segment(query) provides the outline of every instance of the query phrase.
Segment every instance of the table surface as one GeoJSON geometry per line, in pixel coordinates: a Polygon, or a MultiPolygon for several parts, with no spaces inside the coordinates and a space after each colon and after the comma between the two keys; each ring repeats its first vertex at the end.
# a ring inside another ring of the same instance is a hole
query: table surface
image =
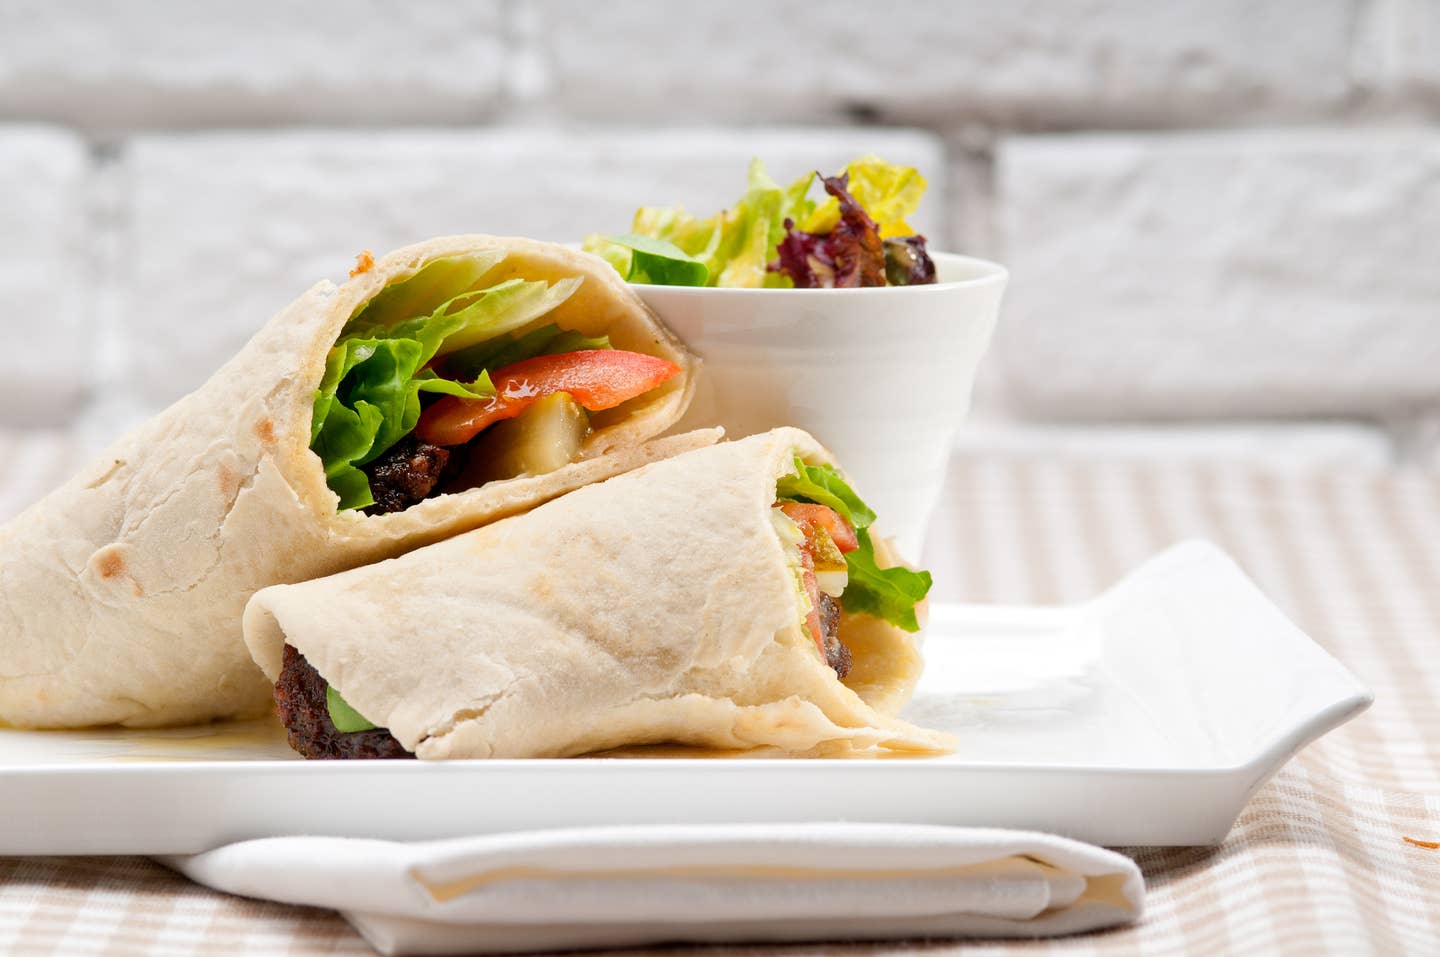
{"type": "MultiPolygon", "coordinates": [[[[833,953],[878,954],[960,951],[977,956],[1018,950],[1060,954],[1433,954],[1440,950],[1440,850],[1422,845],[1440,840],[1440,477],[1417,473],[1272,471],[1238,464],[1055,461],[1030,457],[960,458],[952,465],[949,488],[927,555],[942,600],[1043,604],[1087,598],[1166,545],[1187,537],[1208,537],[1227,549],[1277,602],[1375,692],[1377,702],[1365,715],[1304,751],[1257,794],[1220,848],[1122,848],[1140,863],[1148,884],[1147,914],[1133,927],[1067,939],[994,943],[918,942],[702,949],[706,955],[833,953]]],[[[330,912],[247,900],[207,891],[142,858],[0,858],[0,954],[369,954],[371,950],[341,918],[330,912]]],[[[13,483],[0,476],[0,508],[37,484],[33,470],[13,483]]],[[[701,948],[674,948],[645,954],[699,952],[701,948]]]]}

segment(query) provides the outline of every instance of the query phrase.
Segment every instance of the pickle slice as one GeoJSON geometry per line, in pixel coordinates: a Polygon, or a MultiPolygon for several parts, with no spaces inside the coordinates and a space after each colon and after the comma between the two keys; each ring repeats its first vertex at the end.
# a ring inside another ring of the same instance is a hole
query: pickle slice
{"type": "Polygon", "coordinates": [[[815,571],[827,571],[846,570],[848,566],[844,557],[825,528],[817,526],[814,530],[812,545],[815,571]]]}
{"type": "Polygon", "coordinates": [[[821,526],[814,529],[812,547],[816,580],[819,589],[834,598],[839,598],[843,593],[848,583],[848,565],[843,555],[827,531],[821,526]]]}

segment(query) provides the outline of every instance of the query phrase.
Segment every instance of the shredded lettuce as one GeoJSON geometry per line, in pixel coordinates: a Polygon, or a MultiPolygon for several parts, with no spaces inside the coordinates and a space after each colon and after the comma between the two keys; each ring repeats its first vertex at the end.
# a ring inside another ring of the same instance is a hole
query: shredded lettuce
{"type": "Polygon", "coordinates": [[[875,514],[858,496],[833,466],[808,464],[796,455],[795,473],[781,478],[777,485],[777,499],[814,503],[832,508],[855,527],[859,547],[845,555],[849,580],[839,602],[847,612],[877,617],[912,633],[920,628],[914,607],[927,595],[933,579],[928,571],[915,571],[900,567],[881,569],[878,565],[868,528],[875,520],[875,514]]]}
{"type": "Polygon", "coordinates": [[[486,260],[464,266],[462,258],[433,262],[409,279],[385,290],[357,313],[328,354],[325,373],[314,400],[311,447],[321,458],[329,486],[340,497],[340,510],[364,507],[374,503],[367,476],[361,469],[413,431],[420,416],[422,391],[477,399],[493,396],[495,390],[482,366],[463,381],[443,378],[427,366],[436,356],[485,345],[534,321],[565,301],[581,283],[575,278],[553,283],[511,279],[483,289],[460,291],[420,315],[404,315],[404,310],[433,301],[435,296],[472,282],[495,264],[486,260]]]}
{"type": "Polygon", "coordinates": [[[326,694],[327,711],[336,730],[345,733],[351,733],[374,729],[378,727],[363,716],[345,701],[339,692],[332,686],[327,685],[326,694]]]}
{"type": "MultiPolygon", "coordinates": [[[[643,207],[636,212],[629,236],[615,237],[593,234],[585,239],[584,249],[602,256],[631,281],[678,285],[746,287],[789,287],[793,282],[786,274],[765,269],[787,234],[786,219],[802,232],[828,235],[840,221],[840,204],[833,197],[818,203],[809,196],[816,174],[808,172],[785,187],[773,181],[757,158],[750,163],[746,192],[732,207],[708,218],[699,218],[680,207],[643,207]],[[675,256],[659,267],[659,277],[646,266],[637,267],[636,237],[663,241],[706,268],[703,278],[696,269],[677,269],[675,256]]],[[[859,205],[878,225],[882,238],[914,233],[905,220],[916,211],[927,184],[916,169],[892,164],[872,154],[849,163],[850,191],[859,205]]]]}

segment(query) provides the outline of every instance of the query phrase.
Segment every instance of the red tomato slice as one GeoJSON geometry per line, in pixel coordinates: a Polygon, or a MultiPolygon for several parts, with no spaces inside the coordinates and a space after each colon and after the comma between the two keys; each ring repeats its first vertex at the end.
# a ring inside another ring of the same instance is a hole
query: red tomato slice
{"type": "Polygon", "coordinates": [[[857,549],[859,544],[854,528],[838,513],[827,506],[816,504],[792,502],[786,502],[780,505],[781,510],[799,526],[808,540],[812,538],[816,527],[824,528],[842,554],[848,553],[857,549]]]}
{"type": "Polygon", "coordinates": [[[807,503],[785,502],[778,506],[801,530],[806,538],[799,548],[803,584],[810,601],[810,610],[806,617],[806,625],[823,658],[825,654],[823,627],[819,616],[820,592],[814,569],[814,543],[818,528],[824,528],[843,554],[859,547],[854,528],[830,507],[807,503]]]}
{"type": "Polygon", "coordinates": [[[820,593],[814,569],[813,555],[808,547],[800,547],[800,554],[803,571],[803,583],[810,601],[810,610],[806,617],[806,624],[823,659],[825,655],[823,629],[819,614],[820,593]]]}
{"type": "Polygon", "coordinates": [[[525,359],[490,373],[497,395],[487,399],[469,399],[446,395],[424,410],[414,433],[423,441],[445,446],[464,444],[492,423],[516,416],[542,397],[559,392],[569,393],[581,406],[591,411],[607,410],[662,384],[680,372],[679,366],[658,357],[621,350],[586,350],[525,359]]]}

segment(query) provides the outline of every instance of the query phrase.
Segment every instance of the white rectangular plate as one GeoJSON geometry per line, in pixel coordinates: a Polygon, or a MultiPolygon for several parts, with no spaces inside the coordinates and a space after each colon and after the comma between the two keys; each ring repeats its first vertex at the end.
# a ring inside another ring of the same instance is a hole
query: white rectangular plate
{"type": "Polygon", "coordinates": [[[1194,542],[1175,546],[1090,603],[1065,608],[935,607],[928,630],[926,674],[906,717],[957,734],[958,752],[935,758],[817,759],[753,758],[605,758],[558,760],[304,762],[290,752],[274,720],[170,731],[0,732],[0,854],[191,853],[239,840],[292,833],[414,840],[546,827],[609,824],[843,820],[908,822],[1038,829],[1111,846],[1210,844],[1220,842],[1252,793],[1300,747],[1368,707],[1372,696],[1345,669],[1302,633],[1213,545],[1194,542]]]}

